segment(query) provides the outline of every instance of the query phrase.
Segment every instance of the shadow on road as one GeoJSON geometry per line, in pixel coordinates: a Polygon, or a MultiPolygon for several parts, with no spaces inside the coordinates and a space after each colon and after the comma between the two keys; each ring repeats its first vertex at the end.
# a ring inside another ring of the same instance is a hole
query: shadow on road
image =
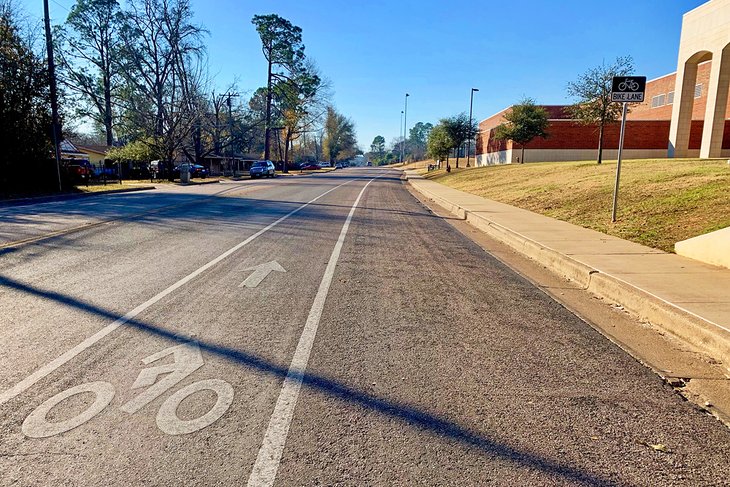
{"type": "MultiPolygon", "coordinates": [[[[74,233],[65,233],[52,225],[66,225],[62,228],[77,228],[89,233],[92,229],[83,227],[108,222],[129,222],[139,225],[150,225],[163,229],[199,231],[201,226],[221,227],[264,223],[268,219],[281,217],[309,201],[294,199],[283,200],[258,198],[253,195],[236,195],[235,191],[250,189],[249,183],[212,194],[143,192],[108,195],[87,198],[82,201],[72,201],[45,203],[32,206],[10,207],[0,207],[0,219],[3,223],[0,229],[0,248],[0,256],[13,252],[21,245],[26,245],[25,240],[32,240],[33,245],[59,248],[73,244],[77,237],[74,233]]],[[[298,215],[298,219],[332,218],[327,209],[350,209],[352,203],[348,201],[342,204],[314,202],[298,215]]],[[[354,175],[341,177],[325,175],[314,178],[303,178],[296,181],[298,187],[308,186],[327,187],[324,183],[330,182],[332,188],[341,183],[338,179],[353,181],[353,185],[373,177],[354,175]]],[[[437,217],[426,210],[419,212],[377,208],[360,205],[357,210],[371,210],[420,218],[432,218],[437,217]]],[[[276,182],[267,180],[267,184],[253,183],[254,187],[277,189],[276,182]]],[[[378,181],[387,184],[400,184],[400,179],[379,177],[378,181]]]]}
{"type": "MultiPolygon", "coordinates": [[[[382,397],[373,396],[330,378],[304,372],[301,378],[304,385],[320,392],[389,417],[395,418],[420,430],[454,440],[478,450],[486,456],[493,456],[520,465],[562,477],[567,480],[593,486],[611,486],[620,484],[601,477],[538,455],[511,447],[485,435],[471,430],[447,418],[435,415],[405,404],[401,404],[382,397]]],[[[123,316],[100,307],[58,292],[46,290],[26,284],[6,276],[0,275],[0,287],[30,294],[37,297],[72,307],[81,311],[114,321],[123,316]]],[[[243,366],[284,379],[288,373],[288,369],[242,350],[235,349],[204,341],[195,336],[196,342],[202,350],[243,366]]],[[[192,340],[137,319],[130,319],[124,326],[158,336],[173,342],[184,343],[192,340]]]]}

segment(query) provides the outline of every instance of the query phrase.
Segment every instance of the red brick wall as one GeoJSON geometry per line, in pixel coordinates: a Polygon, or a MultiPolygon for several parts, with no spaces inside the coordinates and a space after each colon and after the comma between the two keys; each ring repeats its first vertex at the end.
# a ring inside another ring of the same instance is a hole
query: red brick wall
{"type": "MultiPolygon", "coordinates": [[[[666,149],[668,145],[672,105],[651,108],[651,100],[653,96],[673,91],[676,79],[676,72],[648,83],[644,103],[633,107],[628,116],[625,149],[666,149]]],[[[559,120],[566,116],[561,106],[546,106],[551,118],[549,129],[550,137],[546,140],[536,139],[526,145],[526,149],[596,149],[598,141],[598,127],[581,125],[569,120],[559,120]]],[[[701,97],[694,99],[692,122],[690,133],[689,148],[696,149],[700,148],[711,62],[699,64],[696,84],[703,84],[701,97]]],[[[476,154],[506,150],[512,147],[512,141],[494,141],[494,128],[504,121],[504,114],[510,109],[508,108],[479,123],[480,132],[476,144],[476,154]]],[[[619,122],[605,127],[604,148],[617,148],[620,129],[619,122]]],[[[724,133],[723,148],[730,149],[730,124],[726,120],[724,133]]],[[[726,114],[730,117],[730,97],[726,114]]]]}
{"type": "MultiPolygon", "coordinates": [[[[567,121],[552,121],[548,129],[550,135],[547,139],[537,138],[525,145],[526,149],[597,149],[599,132],[598,127],[582,125],[567,121]]],[[[624,148],[629,149],[667,149],[669,137],[670,120],[652,121],[647,119],[637,121],[627,121],[624,148]]],[[[618,149],[620,133],[620,124],[616,123],[605,126],[604,139],[604,149],[618,149]]],[[[700,150],[703,125],[703,120],[696,120],[692,122],[690,133],[689,149],[700,150]]],[[[724,130],[723,149],[730,149],[730,121],[726,121],[724,130]]]]}
{"type": "MultiPolygon", "coordinates": [[[[672,105],[666,105],[654,108],[651,107],[652,98],[657,95],[662,94],[666,94],[675,90],[676,76],[676,72],[661,78],[648,82],[645,97],[645,102],[636,106],[632,107],[627,119],[632,120],[671,120],[672,105]]],[[[702,90],[700,98],[695,98],[693,107],[692,120],[704,120],[707,98],[707,92],[709,81],[711,66],[711,61],[699,64],[698,69],[696,84],[702,84],[702,90]]],[[[729,97],[726,112],[726,119],[730,114],[730,99],[729,97]]],[[[675,99],[679,97],[675,91],[675,99]]]]}
{"type": "MultiPolygon", "coordinates": [[[[552,121],[548,130],[550,136],[546,139],[536,138],[525,146],[530,149],[597,149],[598,145],[599,131],[597,126],[588,126],[569,121],[552,121]]],[[[625,149],[667,149],[670,121],[627,121],[624,145],[625,149]]],[[[604,148],[611,149],[618,148],[620,132],[620,123],[614,123],[605,127],[604,134],[604,148]]]]}

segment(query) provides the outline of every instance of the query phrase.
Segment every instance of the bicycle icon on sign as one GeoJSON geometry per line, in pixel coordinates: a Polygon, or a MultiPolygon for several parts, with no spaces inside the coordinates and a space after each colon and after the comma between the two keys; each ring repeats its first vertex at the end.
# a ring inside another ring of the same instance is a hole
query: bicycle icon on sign
{"type": "MultiPolygon", "coordinates": [[[[87,422],[103,411],[111,402],[115,395],[115,388],[110,382],[100,381],[86,383],[73,387],[55,395],[44,402],[29,414],[24,421],[21,428],[24,435],[33,438],[44,438],[57,435],[71,430],[87,422]],[[92,393],[95,397],[94,402],[83,411],[64,421],[52,422],[47,419],[52,409],[69,398],[83,393],[92,393]]],[[[177,435],[195,432],[210,425],[222,417],[231,405],[234,395],[233,387],[226,381],[215,379],[208,379],[192,383],[178,390],[165,400],[158,411],[156,421],[158,428],[169,435],[177,435]],[[216,402],[210,410],[197,418],[184,420],[178,416],[177,410],[182,401],[195,393],[208,390],[216,394],[216,402]]],[[[134,390],[147,387],[146,390],[120,407],[123,412],[134,414],[183,380],[205,364],[198,345],[192,341],[175,346],[171,347],[144,358],[142,362],[147,365],[172,355],[173,362],[147,368],[142,370],[130,388],[134,390]]]]}
{"type": "Polygon", "coordinates": [[[635,80],[630,78],[623,81],[618,85],[619,91],[636,91],[638,90],[640,86],[638,82],[635,80]]]}

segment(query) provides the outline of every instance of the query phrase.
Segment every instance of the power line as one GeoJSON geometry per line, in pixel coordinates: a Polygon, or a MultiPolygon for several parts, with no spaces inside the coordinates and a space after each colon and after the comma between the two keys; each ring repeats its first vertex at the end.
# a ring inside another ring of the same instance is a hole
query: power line
{"type": "Polygon", "coordinates": [[[65,6],[61,4],[57,1],[55,0],[51,0],[54,4],[62,8],[68,12],[70,13],[70,9],[65,6]]]}

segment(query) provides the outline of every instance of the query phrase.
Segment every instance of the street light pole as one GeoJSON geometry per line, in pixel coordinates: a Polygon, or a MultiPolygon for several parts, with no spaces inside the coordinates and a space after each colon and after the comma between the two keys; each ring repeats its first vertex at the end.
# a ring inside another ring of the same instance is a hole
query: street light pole
{"type": "Polygon", "coordinates": [[[403,118],[404,112],[405,111],[401,110],[400,115],[399,136],[400,139],[401,137],[400,146],[401,144],[400,151],[400,163],[403,163],[403,118]]]}
{"type": "Polygon", "coordinates": [[[55,74],[55,67],[53,53],[53,44],[50,25],[49,5],[48,0],[44,0],[44,14],[45,32],[48,62],[48,70],[50,82],[50,92],[52,116],[52,131],[57,173],[59,192],[62,191],[62,187],[60,173],[60,164],[61,160],[60,147],[61,129],[58,109],[57,90],[55,74]]]}
{"type": "MultiPolygon", "coordinates": [[[[469,123],[469,131],[471,131],[472,122],[472,118],[473,98],[474,92],[478,92],[480,90],[476,88],[472,88],[470,95],[470,100],[469,123]]],[[[470,167],[470,159],[471,139],[471,135],[468,139],[467,158],[467,163],[466,167],[470,167]]]]}
{"type": "Polygon", "coordinates": [[[407,137],[407,105],[409,94],[410,93],[406,93],[405,96],[405,106],[404,117],[403,140],[402,150],[403,154],[403,161],[405,164],[405,149],[407,137]]]}

